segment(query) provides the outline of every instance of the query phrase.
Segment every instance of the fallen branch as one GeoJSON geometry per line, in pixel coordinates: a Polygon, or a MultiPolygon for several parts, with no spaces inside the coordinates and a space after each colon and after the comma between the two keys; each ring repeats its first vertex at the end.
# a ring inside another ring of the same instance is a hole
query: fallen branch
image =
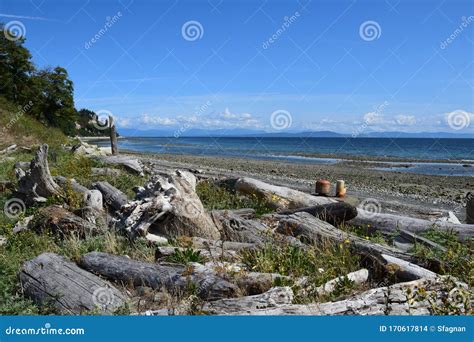
{"type": "Polygon", "coordinates": [[[198,270],[192,265],[185,266],[176,264],[171,264],[163,265],[138,261],[122,256],[118,256],[97,252],[91,252],[83,256],[80,262],[81,267],[112,280],[126,283],[130,283],[136,286],[148,286],[154,289],[165,289],[171,293],[178,295],[188,292],[192,288],[196,288],[196,294],[201,298],[205,300],[214,300],[237,295],[237,288],[232,284],[214,274],[198,270]]]}
{"type": "Polygon", "coordinates": [[[314,196],[300,191],[285,187],[273,185],[251,178],[239,178],[234,185],[234,189],[238,192],[246,195],[255,196],[270,203],[276,208],[282,209],[287,208],[291,209],[326,204],[335,202],[335,200],[326,197],[318,196],[314,196]]]}
{"type": "Polygon", "coordinates": [[[474,224],[455,224],[447,222],[434,222],[422,219],[383,213],[372,213],[358,208],[358,216],[351,221],[350,223],[357,226],[363,226],[367,227],[369,225],[373,228],[388,233],[396,233],[401,228],[405,230],[416,234],[431,229],[438,229],[445,232],[452,231],[457,234],[459,239],[463,241],[467,239],[474,239],[474,224]]]}

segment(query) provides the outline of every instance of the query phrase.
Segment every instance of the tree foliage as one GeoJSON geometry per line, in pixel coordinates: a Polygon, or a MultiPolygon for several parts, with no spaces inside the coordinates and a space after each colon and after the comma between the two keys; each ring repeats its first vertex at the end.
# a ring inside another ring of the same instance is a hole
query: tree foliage
{"type": "MultiPolygon", "coordinates": [[[[73,82],[69,78],[67,70],[59,66],[53,68],[37,69],[32,61],[32,55],[24,45],[25,41],[24,36],[17,39],[8,39],[8,35],[4,34],[4,25],[0,22],[0,96],[17,105],[22,106],[26,103],[33,102],[33,104],[26,114],[33,116],[45,125],[60,128],[66,135],[74,135],[78,133],[78,128],[91,135],[99,135],[107,132],[94,131],[94,127],[89,124],[90,119],[85,122],[84,127],[81,123],[83,115],[75,109],[73,96],[74,90],[73,82]]],[[[94,112],[88,111],[86,117],[93,116],[94,112]]]]}

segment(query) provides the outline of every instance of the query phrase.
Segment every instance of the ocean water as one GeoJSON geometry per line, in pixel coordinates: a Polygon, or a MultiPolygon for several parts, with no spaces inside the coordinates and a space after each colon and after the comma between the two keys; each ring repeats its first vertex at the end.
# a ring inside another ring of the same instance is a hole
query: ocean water
{"type": "MultiPolygon", "coordinates": [[[[346,159],[367,157],[367,159],[376,158],[410,159],[422,161],[437,160],[447,160],[456,162],[450,164],[430,163],[404,163],[403,167],[398,168],[394,167],[388,170],[429,174],[464,175],[474,176],[474,167],[463,167],[461,161],[474,161],[474,139],[463,139],[377,138],[302,138],[266,137],[262,138],[248,137],[182,137],[178,138],[170,137],[134,137],[119,139],[119,148],[139,152],[162,153],[211,156],[235,157],[303,162],[307,163],[333,163],[338,162],[340,158],[346,159]]],[[[108,141],[98,141],[99,145],[108,146],[108,141]]]]}

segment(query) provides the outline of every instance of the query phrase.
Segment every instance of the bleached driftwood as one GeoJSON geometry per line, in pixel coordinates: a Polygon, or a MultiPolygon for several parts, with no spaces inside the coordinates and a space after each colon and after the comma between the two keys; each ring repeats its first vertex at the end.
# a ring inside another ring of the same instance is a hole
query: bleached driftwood
{"type": "Polygon", "coordinates": [[[154,175],[140,191],[136,201],[130,202],[122,207],[120,225],[132,236],[139,235],[143,236],[149,232],[170,238],[181,236],[194,236],[212,239],[220,239],[221,235],[218,228],[204,208],[195,190],[196,184],[196,179],[191,173],[183,171],[176,171],[171,174],[154,175]]]}
{"type": "Polygon", "coordinates": [[[267,226],[262,222],[254,220],[245,219],[231,211],[212,211],[211,216],[214,223],[220,231],[223,240],[245,243],[263,243],[266,239],[265,234],[268,230],[267,226]]]}
{"type": "MultiPolygon", "coordinates": [[[[220,248],[208,248],[206,249],[193,249],[193,251],[208,259],[233,260],[237,260],[238,256],[236,252],[231,250],[224,250],[220,248]]],[[[168,257],[179,251],[183,252],[188,248],[178,247],[167,246],[157,247],[155,254],[155,259],[157,260],[168,257]]]]}
{"type": "Polygon", "coordinates": [[[379,261],[382,260],[380,256],[382,254],[391,255],[403,260],[415,263],[420,263],[420,260],[414,256],[392,247],[374,243],[350,233],[342,231],[326,222],[322,221],[307,213],[302,212],[291,215],[282,217],[276,231],[279,233],[299,237],[302,241],[310,244],[318,242],[325,239],[338,243],[348,243],[350,247],[354,252],[365,255],[370,258],[377,258],[379,261]]]}
{"type": "Polygon", "coordinates": [[[72,262],[56,254],[50,253],[43,253],[34,259],[24,263],[19,276],[24,294],[38,304],[42,304],[47,305],[56,309],[63,314],[76,314],[87,313],[87,311],[98,310],[99,313],[106,314],[111,314],[116,309],[124,304],[126,297],[110,283],[78,267],[72,262]]]}
{"type": "Polygon", "coordinates": [[[359,285],[365,283],[368,279],[369,273],[367,269],[363,269],[356,271],[348,274],[331,280],[320,286],[316,288],[316,292],[320,295],[326,295],[330,294],[334,292],[340,282],[347,279],[354,283],[354,284],[359,285]]]}
{"type": "Polygon", "coordinates": [[[338,202],[336,203],[332,203],[308,207],[299,208],[295,209],[291,209],[279,211],[279,215],[288,215],[293,214],[297,212],[306,212],[322,220],[335,225],[351,220],[357,216],[357,208],[348,203],[342,202],[338,202]]]}
{"type": "Polygon", "coordinates": [[[317,316],[326,315],[434,315],[436,307],[446,306],[446,299],[450,300],[460,313],[467,313],[470,308],[470,302],[463,300],[469,296],[460,296],[456,299],[453,295],[454,291],[459,291],[463,293],[470,293],[463,285],[450,285],[451,281],[446,281],[446,277],[432,279],[421,279],[409,282],[396,284],[386,287],[375,288],[341,301],[320,303],[280,305],[274,308],[260,309],[244,309],[240,311],[233,311],[231,315],[313,315],[317,316]]]}
{"type": "Polygon", "coordinates": [[[458,234],[458,238],[463,241],[469,238],[474,239],[474,224],[455,224],[447,222],[434,222],[422,219],[383,213],[371,213],[359,208],[358,209],[358,216],[352,220],[350,223],[357,226],[366,226],[370,225],[373,228],[388,233],[396,233],[399,228],[418,234],[429,229],[438,229],[442,231],[452,231],[458,234]]]}
{"type": "Polygon", "coordinates": [[[46,198],[56,195],[61,195],[61,188],[53,179],[50,173],[47,157],[48,155],[48,145],[44,143],[38,150],[34,158],[30,164],[30,168],[26,172],[21,169],[16,169],[15,171],[18,181],[18,192],[23,195],[27,203],[44,202],[46,198]]]}
{"type": "Polygon", "coordinates": [[[194,248],[203,249],[210,248],[214,249],[221,248],[225,250],[239,251],[246,250],[254,250],[259,248],[259,244],[229,241],[217,240],[213,240],[196,237],[193,237],[191,240],[194,248]]]}
{"type": "Polygon", "coordinates": [[[65,191],[69,189],[69,188],[73,190],[75,192],[80,193],[82,194],[89,190],[88,189],[77,182],[76,180],[67,178],[62,176],[54,176],[54,181],[65,191]]]}
{"type": "Polygon", "coordinates": [[[124,156],[112,155],[114,156],[101,156],[95,157],[98,159],[108,164],[122,166],[127,170],[133,173],[141,175],[143,174],[143,167],[141,163],[138,159],[132,157],[124,156]]]}
{"type": "Polygon", "coordinates": [[[236,296],[237,292],[236,286],[216,275],[196,268],[191,265],[166,264],[166,265],[138,261],[122,256],[117,256],[99,252],[91,252],[83,256],[80,262],[81,267],[112,280],[121,282],[134,284],[136,286],[148,286],[154,289],[165,289],[169,292],[177,295],[185,293],[191,288],[194,287],[198,296],[203,299],[210,300],[236,296]]]}
{"type": "Polygon", "coordinates": [[[99,181],[101,182],[96,182],[92,184],[92,188],[98,190],[102,193],[103,199],[103,204],[108,207],[109,207],[113,210],[120,210],[122,206],[128,202],[128,199],[126,195],[106,181],[99,181]]]}
{"type": "Polygon", "coordinates": [[[261,294],[236,298],[223,299],[211,302],[206,304],[202,307],[202,311],[207,312],[205,313],[216,315],[231,314],[234,312],[238,312],[242,310],[254,310],[274,307],[279,305],[290,304],[292,303],[294,296],[293,292],[290,287],[274,287],[261,294]]]}
{"type": "Polygon", "coordinates": [[[395,257],[389,255],[381,254],[382,258],[387,262],[387,268],[396,275],[398,279],[405,281],[415,280],[422,278],[436,278],[438,275],[435,273],[422,267],[404,260],[399,259],[395,257]]]}
{"type": "Polygon", "coordinates": [[[246,195],[255,196],[270,203],[276,208],[284,209],[285,208],[292,209],[326,204],[335,202],[335,200],[325,197],[311,195],[300,191],[285,187],[269,184],[259,180],[244,177],[237,180],[234,185],[234,189],[238,192],[246,195]]]}

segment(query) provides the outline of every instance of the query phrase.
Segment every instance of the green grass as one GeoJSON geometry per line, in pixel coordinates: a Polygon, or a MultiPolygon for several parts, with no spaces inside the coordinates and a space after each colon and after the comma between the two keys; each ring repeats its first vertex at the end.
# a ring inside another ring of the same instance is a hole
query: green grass
{"type": "Polygon", "coordinates": [[[352,282],[348,280],[340,283],[335,292],[328,298],[320,298],[314,290],[318,286],[322,285],[330,280],[357,270],[362,268],[359,257],[351,254],[348,246],[341,244],[324,243],[317,246],[312,246],[306,249],[293,246],[281,241],[276,240],[271,243],[267,243],[261,250],[242,251],[242,262],[251,270],[257,272],[277,273],[295,278],[307,277],[312,290],[301,292],[297,285],[290,283],[286,284],[279,281],[276,285],[287,285],[292,286],[296,295],[295,300],[300,303],[304,303],[318,300],[331,299],[350,292],[353,288],[352,282]]]}
{"type": "MultiPolygon", "coordinates": [[[[134,259],[153,262],[155,249],[145,239],[137,239],[132,242],[126,237],[113,233],[109,233],[99,236],[83,239],[73,236],[63,240],[47,232],[40,235],[29,231],[13,234],[12,230],[15,223],[24,217],[35,214],[39,208],[53,203],[68,204],[72,209],[82,206],[81,197],[67,191],[64,195],[57,198],[50,198],[46,204],[28,208],[25,212],[15,219],[8,218],[3,210],[5,203],[14,195],[9,192],[0,193],[0,235],[7,238],[7,243],[0,247],[0,315],[48,314],[52,312],[47,308],[40,308],[22,296],[21,290],[18,279],[18,273],[23,263],[34,258],[43,252],[55,252],[77,262],[83,254],[93,251],[100,251],[114,254],[127,255],[134,259]]],[[[74,179],[88,188],[92,184],[91,167],[102,166],[95,161],[82,157],[75,156],[71,153],[53,145],[50,149],[49,162],[50,168],[53,175],[61,175],[74,179]]],[[[107,181],[129,195],[133,194],[131,187],[145,183],[143,178],[123,172],[119,177],[106,176],[94,177],[94,181],[103,180],[107,181]]],[[[29,161],[33,158],[35,150],[30,153],[26,152],[16,152],[9,155],[15,160],[0,161],[0,179],[16,182],[13,169],[16,161],[29,161]]]]}
{"type": "Polygon", "coordinates": [[[206,209],[211,210],[236,209],[247,208],[251,208],[255,210],[257,217],[275,211],[263,200],[259,199],[256,197],[251,198],[246,196],[240,196],[222,187],[220,187],[213,183],[208,181],[202,181],[196,186],[196,191],[206,209]]]}
{"type": "Polygon", "coordinates": [[[48,127],[27,114],[21,114],[20,109],[0,96],[0,135],[3,139],[0,139],[0,149],[13,144],[28,146],[39,144],[46,143],[52,146],[59,146],[67,142],[67,138],[58,128],[48,127]]]}
{"type": "Polygon", "coordinates": [[[183,250],[177,249],[176,249],[173,254],[167,257],[166,260],[169,262],[177,263],[182,264],[186,264],[190,262],[203,263],[207,262],[207,258],[203,256],[202,256],[200,251],[196,251],[191,248],[187,248],[183,250]]]}
{"type": "Polygon", "coordinates": [[[430,260],[439,260],[441,269],[437,272],[444,275],[451,275],[468,284],[474,287],[474,263],[473,259],[474,249],[473,241],[469,240],[464,242],[459,241],[456,234],[452,232],[441,231],[436,229],[431,229],[419,234],[437,243],[446,248],[446,252],[420,244],[416,244],[412,251],[414,254],[423,259],[430,260]]]}

